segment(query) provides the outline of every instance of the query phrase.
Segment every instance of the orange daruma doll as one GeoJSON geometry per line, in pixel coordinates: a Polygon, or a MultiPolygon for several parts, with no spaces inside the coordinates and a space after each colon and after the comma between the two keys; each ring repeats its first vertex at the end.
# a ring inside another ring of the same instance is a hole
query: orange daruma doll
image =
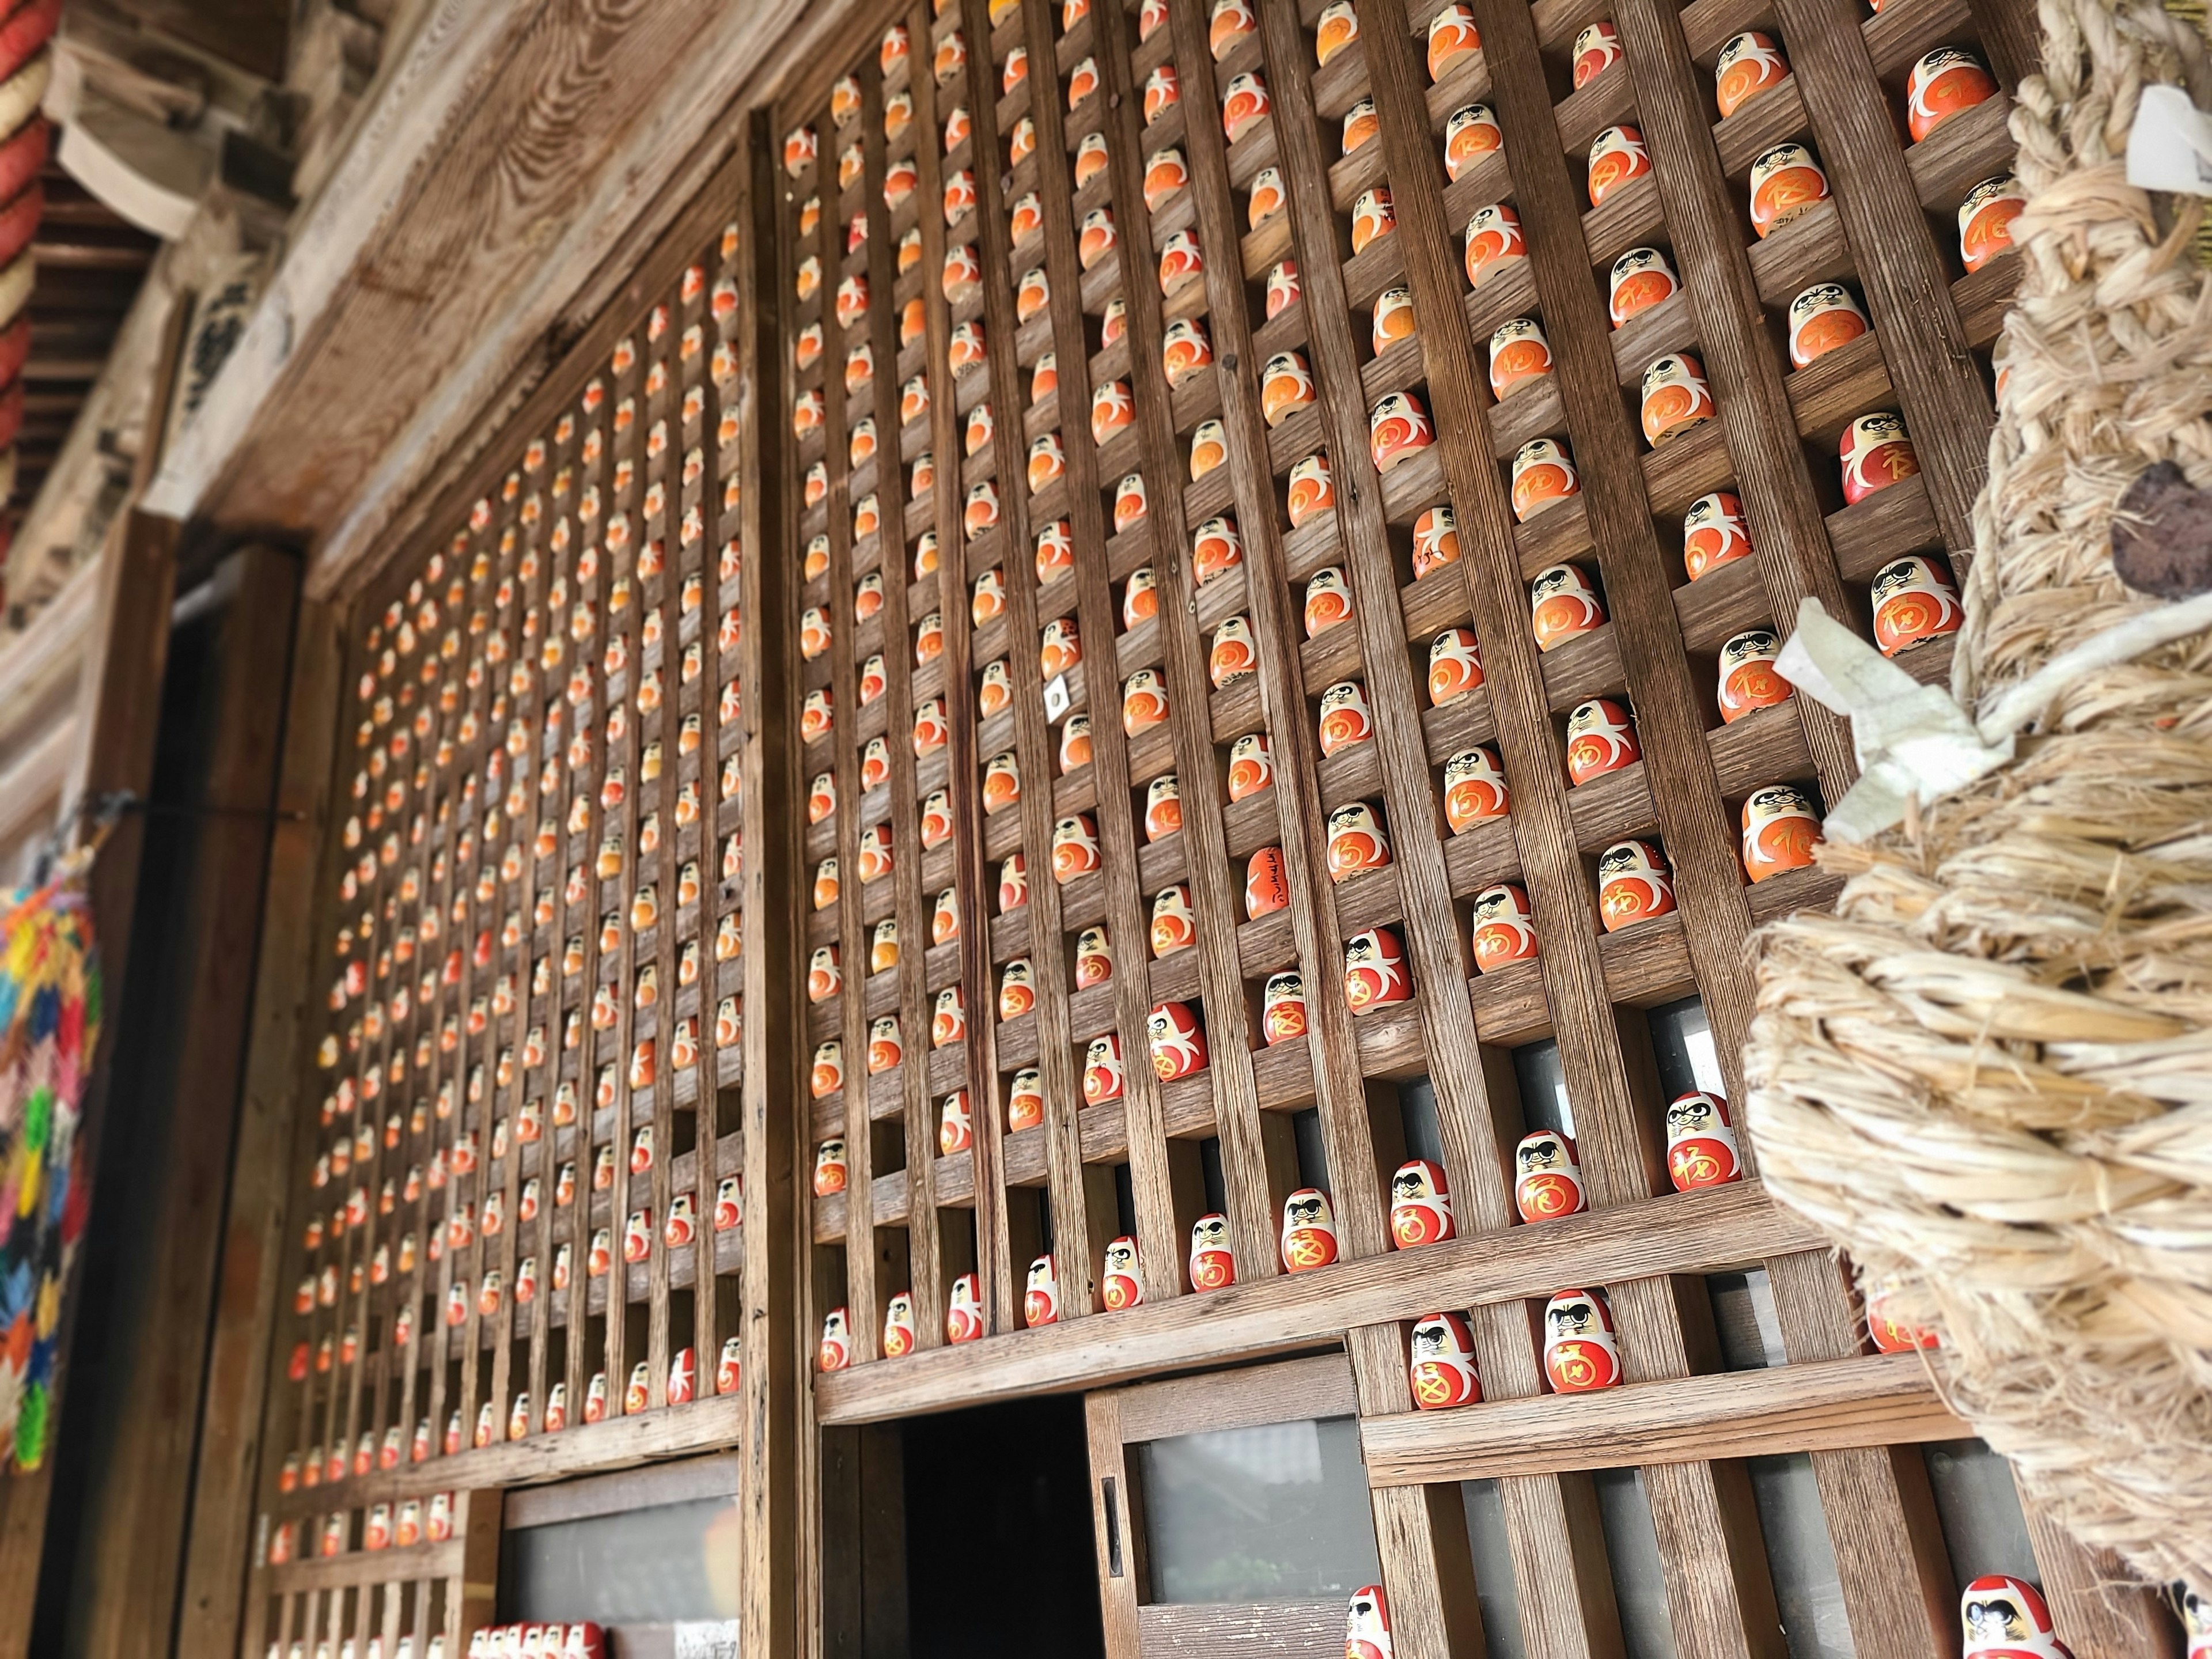
{"type": "Polygon", "coordinates": [[[1741,855],[1747,874],[1754,884],[1789,870],[1805,867],[1814,863],[1814,849],[1820,840],[1820,822],[1809,798],[1794,784],[1782,783],[1759,787],[1747,799],[1741,811],[1741,855]]]}

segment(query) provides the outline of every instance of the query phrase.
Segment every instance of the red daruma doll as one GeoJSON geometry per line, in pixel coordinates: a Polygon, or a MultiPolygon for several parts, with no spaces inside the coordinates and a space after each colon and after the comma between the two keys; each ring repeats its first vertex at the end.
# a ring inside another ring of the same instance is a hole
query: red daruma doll
{"type": "Polygon", "coordinates": [[[2004,1575],[1985,1575],[1976,1578],[1961,1592],[1960,1615],[1964,1636],[1964,1659],[2073,1659],[2069,1650],[2057,1638],[2049,1609],[2040,1592],[2027,1581],[2004,1575]]]}
{"type": "Polygon", "coordinates": [[[1679,289],[1679,282],[1665,254],[1656,247],[1642,246],[1626,251],[1615,260],[1609,274],[1609,313],[1613,328],[1619,329],[1637,315],[1670,298],[1679,289]]]}
{"type": "Polygon", "coordinates": [[[1307,1025],[1302,976],[1294,970],[1271,975],[1263,989],[1262,1025],[1264,1040],[1270,1046],[1306,1035],[1307,1025]]]}
{"type": "Polygon", "coordinates": [[[1539,1129],[1524,1135],[1516,1146],[1515,1199],[1522,1220],[1530,1224],[1581,1212],[1588,1204],[1572,1139],[1552,1129],[1539,1129]]]}
{"type": "MultiPolygon", "coordinates": [[[[1522,316],[1505,322],[1494,331],[1490,343],[1490,381],[1493,397],[1501,400],[1523,383],[1548,376],[1553,370],[1553,355],[1539,320],[1522,316]]],[[[826,650],[829,641],[825,629],[821,645],[826,650]]]]}
{"type": "Polygon", "coordinates": [[[1892,411],[1857,416],[1839,439],[1842,492],[1847,502],[1853,504],[1919,471],[1917,456],[1901,417],[1892,411]]]}
{"type": "Polygon", "coordinates": [[[1585,1392],[1613,1386],[1620,1381],[1620,1353],[1603,1290],[1575,1288],[1558,1291],[1548,1300],[1544,1315],[1544,1359],[1546,1372],[1555,1393],[1585,1392]]]}
{"type": "Polygon", "coordinates": [[[1617,29],[1609,20],[1601,19],[1587,25],[1577,36],[1573,45],[1572,88],[1579,91],[1623,55],[1617,29]]]}
{"type": "Polygon", "coordinates": [[[1516,212],[1512,207],[1500,204],[1480,208],[1468,220],[1464,236],[1465,270],[1470,284],[1478,289],[1510,262],[1526,259],[1526,246],[1516,212]]]}
{"type": "Polygon", "coordinates": [[[1732,723],[1759,708],[1786,702],[1794,689],[1774,666],[1779,643],[1773,632],[1756,628],[1734,636],[1723,644],[1719,658],[1718,703],[1723,723],[1732,723]]]}
{"type": "Polygon", "coordinates": [[[1350,1599],[1346,1617],[1346,1659],[1392,1659],[1393,1653],[1386,1602],[1381,1584],[1363,1585],[1350,1599]]]}
{"type": "Polygon", "coordinates": [[[1588,195],[1592,209],[1599,207],[1607,197],[1635,179],[1649,173],[1652,169],[1639,130],[1630,125],[1606,128],[1593,143],[1589,155],[1588,195]]]}
{"type": "Polygon", "coordinates": [[[1674,1099],[1666,1112],[1667,1158],[1670,1177],[1678,1191],[1686,1192],[1738,1181],[1742,1177],[1738,1147],[1725,1103],[1718,1097],[1705,1091],[1690,1091],[1674,1099]]]}
{"type": "Polygon", "coordinates": [[[830,1310],[825,1317],[817,1352],[817,1368],[823,1372],[832,1372],[848,1368],[852,1361],[848,1309],[840,1307],[830,1310]]]}
{"type": "Polygon", "coordinates": [[[1820,840],[1820,821],[1809,798],[1793,784],[1783,783],[1762,787],[1747,797],[1741,811],[1741,856],[1748,878],[1754,884],[1786,871],[1807,866],[1814,863],[1814,849],[1820,840]]]}
{"type": "Polygon", "coordinates": [[[1577,472],[1564,446],[1552,438],[1537,438],[1522,445],[1512,463],[1510,495],[1516,520],[1524,523],[1580,491],[1577,472]]]}
{"type": "Polygon", "coordinates": [[[1717,410],[1698,359],[1688,353],[1668,355],[1655,361],[1645,369],[1641,384],[1641,422],[1647,441],[1654,449],[1713,417],[1717,410]]]}
{"type": "Polygon", "coordinates": [[[1732,492],[1714,492],[1695,501],[1683,517],[1685,568],[1691,581],[1696,581],[1717,567],[1749,555],[1752,549],[1740,501],[1732,492]]]}
{"type": "Polygon", "coordinates": [[[1147,1035],[1155,1074],[1163,1081],[1170,1081],[1206,1070],[1208,1059],[1204,1030],[1188,1004],[1169,1000],[1153,1006],[1147,1018],[1147,1035]]]}
{"type": "Polygon", "coordinates": [[[1722,48],[1716,64],[1716,104],[1721,117],[1727,118],[1748,100],[1790,77],[1791,70],[1776,42],[1763,33],[1747,31],[1732,37],[1722,48]]]}
{"type": "Polygon", "coordinates": [[[1410,1000],[1412,990],[1401,944],[1394,930],[1385,927],[1358,933],[1346,943],[1344,985],[1346,1001],[1356,1017],[1384,1005],[1410,1000]]]}
{"type": "Polygon", "coordinates": [[[945,1322],[945,1337],[948,1344],[958,1344],[976,1340],[984,1334],[983,1316],[980,1304],[980,1279],[972,1272],[961,1274],[953,1280],[949,1289],[945,1322]]]}
{"type": "Polygon", "coordinates": [[[2026,207],[2024,193],[2014,175],[2006,173],[1984,179],[1970,189],[1958,210],[1961,261],[1966,272],[1973,272],[2013,246],[2009,224],[2026,207]]]}
{"type": "Polygon", "coordinates": [[[1609,933],[1676,910],[1670,872],[1661,852],[1650,842],[1632,839],[1609,846],[1599,860],[1599,894],[1601,919],[1609,933]]]}
{"type": "Polygon", "coordinates": [[[1409,1383],[1417,1410],[1449,1409],[1480,1401],[1482,1396],[1470,1333],[1463,1316],[1452,1311],[1425,1314],[1415,1322],[1409,1345],[1409,1383]]]}
{"type": "Polygon", "coordinates": [[[1401,1249],[1452,1239],[1455,1235],[1449,1194],[1443,1170],[1437,1164],[1416,1158],[1401,1164],[1392,1179],[1390,1225],[1395,1245],[1401,1249]]]}
{"type": "Polygon", "coordinates": [[[1972,52],[1960,47],[1942,47],[1926,54],[1913,65],[1906,82],[1907,123],[1913,142],[1922,142],[1948,118],[1996,96],[1997,87],[1982,61],[1972,52]]]}
{"type": "Polygon", "coordinates": [[[1476,747],[1455,755],[1447,761],[1444,770],[1445,815],[1452,834],[1462,834],[1478,824],[1505,817],[1510,808],[1510,793],[1495,755],[1486,747],[1476,747]]]}
{"type": "Polygon", "coordinates": [[[1059,1317],[1058,1299],[1059,1291],[1054,1255],[1048,1253],[1036,1258],[1030,1265],[1026,1277],[1024,1307],[1025,1326],[1035,1328],[1056,1322],[1059,1317]]]}
{"type": "Polygon", "coordinates": [[[1571,713],[1567,727],[1566,763],[1571,786],[1578,787],[1597,777],[1640,761],[1640,748],[1630,715],[1620,704],[1610,699],[1600,698],[1583,702],[1571,713]]]}
{"type": "Polygon", "coordinates": [[[1451,116],[1446,129],[1446,165],[1449,180],[1456,181],[1483,157],[1503,149],[1502,131],[1491,108],[1486,104],[1474,104],[1461,108],[1451,116]]]}
{"type": "Polygon", "coordinates": [[[1824,172],[1808,148],[1793,142],[1771,147],[1753,161],[1750,173],[1752,224],[1761,239],[1829,198],[1829,188],[1824,172]]]}
{"type": "Polygon", "coordinates": [[[1932,560],[1917,556],[1909,556],[1886,565],[1875,575],[1872,588],[1875,641],[1885,655],[1893,655],[1923,640],[1958,630],[1964,613],[1954,587],[1932,560]]]}
{"type": "Polygon", "coordinates": [[[1218,1212],[1210,1212],[1199,1218],[1192,1228],[1188,1260],[1189,1279],[1195,1290],[1213,1290],[1232,1285],[1237,1278],[1226,1217],[1218,1212]]]}
{"type": "Polygon", "coordinates": [[[1325,1267],[1338,1259],[1338,1243],[1328,1194],[1316,1188],[1303,1188],[1291,1192],[1285,1200],[1281,1219],[1280,1239],[1281,1255],[1286,1272],[1296,1273],[1325,1267]]]}
{"type": "Polygon", "coordinates": [[[1111,1239],[1103,1254],[1101,1291],[1103,1304],[1111,1311],[1139,1306],[1143,1300],[1139,1273],[1139,1255],[1136,1240],[1128,1235],[1111,1239]]]}
{"type": "Polygon", "coordinates": [[[1802,368],[1818,357],[1848,343],[1868,331],[1868,319],[1850,290],[1838,283],[1822,283],[1808,287],[1793,299],[1788,313],[1790,353],[1793,367],[1802,368]]]}
{"type": "Polygon", "coordinates": [[[1508,884],[1494,886],[1477,895],[1474,902],[1473,948],[1477,972],[1490,973],[1518,963],[1532,960],[1540,953],[1533,923],[1533,914],[1525,892],[1520,886],[1508,884]]]}
{"type": "Polygon", "coordinates": [[[1593,585],[1577,565],[1560,564],[1540,572],[1530,586],[1532,629],[1539,651],[1547,652],[1571,639],[1596,631],[1608,620],[1593,585]]]}

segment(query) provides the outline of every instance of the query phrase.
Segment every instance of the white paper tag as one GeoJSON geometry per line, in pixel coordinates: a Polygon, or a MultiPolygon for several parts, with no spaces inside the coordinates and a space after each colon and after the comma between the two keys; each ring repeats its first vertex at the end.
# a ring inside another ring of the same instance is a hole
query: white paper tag
{"type": "Polygon", "coordinates": [[[1069,710],[1072,700],[1065,673],[1056,676],[1043,686],[1043,701],[1048,724],[1056,721],[1069,710]]]}
{"type": "Polygon", "coordinates": [[[732,1620],[725,1621],[680,1621],[672,1626],[674,1659],[738,1659],[739,1622],[732,1620]]]}
{"type": "Polygon", "coordinates": [[[2129,183],[2142,189],[2212,196],[2212,118],[2197,108],[2184,90],[2169,85],[2143,87],[2127,149],[2127,176],[2129,183]]]}

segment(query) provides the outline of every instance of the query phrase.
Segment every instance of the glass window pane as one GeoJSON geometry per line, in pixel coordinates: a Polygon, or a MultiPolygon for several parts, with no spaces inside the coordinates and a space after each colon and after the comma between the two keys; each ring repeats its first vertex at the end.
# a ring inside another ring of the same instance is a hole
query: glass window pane
{"type": "Polygon", "coordinates": [[[2008,1463],[1978,1438],[1927,1443],[1923,1454],[1956,1582],[1962,1588],[1977,1577],[2006,1573],[2039,1584],[2041,1580],[2008,1463]]]}
{"type": "Polygon", "coordinates": [[[502,1620],[655,1623],[735,1617],[738,1613],[738,1512],[734,1498],[714,1498],[511,1530],[501,1539],[499,1608],[502,1620]]]}
{"type": "Polygon", "coordinates": [[[1724,1078],[1702,1000],[1693,996],[1650,1010],[1648,1018],[1656,1060],[1662,1088],[1669,1101],[1687,1091],[1702,1091],[1725,1097],[1724,1078]]]}
{"type": "Polygon", "coordinates": [[[1526,1130],[1551,1129],[1571,1137],[1574,1133],[1573,1115],[1557,1042],[1548,1040],[1516,1048],[1512,1051],[1526,1130]]]}
{"type": "Polygon", "coordinates": [[[1764,1267],[1744,1272],[1708,1275],[1706,1280],[1725,1369],[1735,1370],[1777,1367],[1787,1363],[1770,1279],[1764,1267]]]}
{"type": "Polygon", "coordinates": [[[1489,1659],[1527,1659],[1499,1485],[1495,1479],[1462,1482],[1478,1596],[1489,1659]]]}
{"type": "Polygon", "coordinates": [[[1334,1418],[1197,1433],[1137,1445],[1152,1598],[1155,1602],[1225,1602],[1344,1596],[1381,1577],[1367,1486],[1354,1419],[1334,1418]]]}
{"type": "Polygon", "coordinates": [[[1599,1470],[1593,1474],[1623,1633],[1626,1659],[1677,1659],[1667,1601],[1662,1563],[1648,1499],[1636,1468],[1599,1470]]]}
{"type": "Polygon", "coordinates": [[[1780,1615],[1791,1659],[1853,1659],[1856,1654],[1828,1533],[1810,1460],[1804,1453],[1747,1459],[1747,1467],[1764,1537],[1780,1615]]]}

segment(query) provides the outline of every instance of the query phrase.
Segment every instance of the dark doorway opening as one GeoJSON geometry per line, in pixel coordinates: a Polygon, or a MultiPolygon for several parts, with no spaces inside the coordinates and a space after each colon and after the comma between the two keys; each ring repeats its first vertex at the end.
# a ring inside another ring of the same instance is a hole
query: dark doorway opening
{"type": "Polygon", "coordinates": [[[915,1419],[902,1425],[910,1652],[918,1659],[985,1659],[999,1655],[1080,1659],[1103,1654],[1084,1407],[1079,1395],[1030,1400],[915,1419]]]}

